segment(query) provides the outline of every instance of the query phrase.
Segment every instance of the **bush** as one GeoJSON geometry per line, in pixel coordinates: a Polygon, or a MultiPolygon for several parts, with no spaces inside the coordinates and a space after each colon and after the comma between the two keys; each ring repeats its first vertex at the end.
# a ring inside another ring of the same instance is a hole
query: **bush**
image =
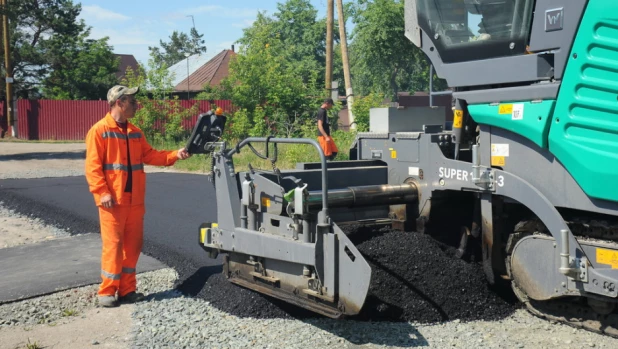
{"type": "Polygon", "coordinates": [[[359,98],[355,98],[352,107],[352,111],[354,115],[354,122],[356,125],[356,130],[359,132],[365,132],[369,131],[369,123],[370,109],[373,108],[378,107],[382,105],[385,97],[384,94],[378,94],[370,93],[369,95],[359,98]]]}
{"type": "Polygon", "coordinates": [[[175,141],[179,141],[187,138],[191,130],[185,130],[182,125],[182,122],[189,119],[199,112],[197,103],[190,108],[186,108],[182,107],[177,99],[173,100],[165,100],[159,101],[155,100],[151,100],[146,97],[137,97],[141,107],[137,112],[133,122],[142,129],[148,139],[156,143],[175,141]]]}
{"type": "Polygon", "coordinates": [[[255,137],[262,137],[270,135],[271,131],[270,126],[268,122],[265,110],[262,107],[258,106],[255,109],[253,117],[254,124],[250,132],[250,136],[255,137]]]}
{"type": "Polygon", "coordinates": [[[226,133],[230,139],[243,139],[248,137],[251,131],[252,125],[249,113],[246,109],[243,108],[235,112],[231,118],[228,118],[228,126],[226,126],[226,133]]]}

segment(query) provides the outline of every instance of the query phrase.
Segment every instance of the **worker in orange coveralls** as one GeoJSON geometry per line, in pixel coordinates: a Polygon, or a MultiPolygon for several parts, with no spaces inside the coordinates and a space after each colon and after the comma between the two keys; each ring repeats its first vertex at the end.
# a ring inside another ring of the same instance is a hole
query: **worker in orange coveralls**
{"type": "Polygon", "coordinates": [[[327,160],[333,160],[337,156],[338,150],[336,144],[331,135],[330,128],[330,124],[328,118],[327,111],[332,108],[334,103],[331,98],[327,98],[320,107],[317,113],[317,122],[318,130],[317,132],[319,144],[322,149],[327,160]]]}
{"type": "Polygon", "coordinates": [[[191,156],[184,148],[173,151],[159,151],[152,148],[146,140],[143,132],[127,120],[134,117],[137,109],[135,95],[140,89],[117,85],[109,89],[107,97],[111,110],[89,130],[86,139],[85,175],[89,188],[99,209],[99,214],[102,243],[101,276],[102,280],[98,292],[99,305],[106,307],[115,307],[122,303],[132,303],[143,299],[144,295],[136,292],[136,265],[141,251],[143,239],[143,227],[146,175],[144,171],[144,164],[159,166],[171,166],[179,159],[186,159],[191,156]]]}

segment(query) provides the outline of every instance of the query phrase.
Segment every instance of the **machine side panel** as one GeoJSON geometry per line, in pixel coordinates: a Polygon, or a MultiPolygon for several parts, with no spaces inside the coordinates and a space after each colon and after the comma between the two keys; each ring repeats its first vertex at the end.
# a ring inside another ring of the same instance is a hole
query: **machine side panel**
{"type": "Polygon", "coordinates": [[[564,165],[582,188],[585,193],[595,198],[618,201],[618,187],[614,185],[618,180],[618,121],[616,117],[618,110],[617,98],[618,94],[618,30],[618,2],[612,1],[591,0],[585,13],[568,62],[558,99],[549,136],[549,149],[564,165]]]}
{"type": "Polygon", "coordinates": [[[474,90],[457,92],[453,92],[453,98],[464,100],[469,104],[494,103],[509,101],[520,101],[543,100],[556,100],[560,85],[559,83],[551,82],[545,82],[539,84],[524,86],[491,89],[487,90],[474,90]]]}
{"type": "Polygon", "coordinates": [[[370,109],[370,113],[369,128],[374,132],[383,133],[406,132],[419,132],[423,131],[425,125],[444,125],[445,111],[444,107],[379,107],[370,109]]]}
{"type": "Polygon", "coordinates": [[[468,109],[471,116],[477,123],[500,127],[521,135],[529,139],[542,148],[547,148],[547,139],[552,113],[556,102],[552,100],[547,100],[538,103],[526,102],[520,102],[497,104],[484,104],[468,105],[468,109]]]}
{"type": "MultiPolygon", "coordinates": [[[[342,168],[334,168],[328,170],[328,189],[333,189],[344,188],[350,186],[356,186],[380,184],[386,183],[388,170],[386,166],[372,166],[370,167],[342,168]]],[[[300,179],[308,185],[307,190],[313,191],[322,189],[321,182],[321,170],[281,170],[281,187],[284,187],[284,193],[296,187],[292,181],[285,179],[285,177],[290,176],[300,179]]],[[[264,172],[259,174],[278,186],[277,176],[271,173],[264,172]]]]}
{"type": "Polygon", "coordinates": [[[565,65],[570,51],[572,42],[577,31],[587,0],[571,1],[573,0],[537,0],[530,39],[529,50],[535,52],[549,50],[553,50],[555,55],[554,62],[554,69],[555,79],[559,80],[562,79],[565,65]]]}
{"type": "Polygon", "coordinates": [[[234,173],[233,161],[222,156],[216,158],[216,174],[215,181],[221,182],[216,185],[217,209],[217,220],[218,226],[224,229],[232,230],[236,227],[240,226],[240,198],[237,177],[234,173]]]}
{"type": "Polygon", "coordinates": [[[493,127],[483,133],[491,133],[491,145],[494,149],[494,155],[502,157],[503,163],[501,168],[522,178],[533,185],[556,206],[614,215],[618,215],[618,203],[591,198],[586,194],[560,162],[546,149],[542,149],[531,141],[521,136],[500,128],[493,127]]]}

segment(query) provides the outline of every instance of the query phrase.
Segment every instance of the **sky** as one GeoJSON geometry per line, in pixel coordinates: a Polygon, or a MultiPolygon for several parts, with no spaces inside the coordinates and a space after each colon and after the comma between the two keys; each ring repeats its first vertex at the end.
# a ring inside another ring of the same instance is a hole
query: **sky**
{"type": "MultiPolygon", "coordinates": [[[[277,3],[285,1],[267,0],[212,0],[200,1],[178,0],[171,1],[121,0],[73,0],[82,5],[82,11],[79,17],[85,20],[86,24],[91,27],[91,38],[98,39],[107,36],[115,54],[132,54],[141,63],[147,65],[149,57],[149,46],[160,46],[160,40],[167,41],[174,30],[188,34],[193,24],[199,34],[204,34],[203,38],[207,49],[206,56],[210,58],[225,49],[230,49],[232,44],[242,36],[242,29],[250,26],[256,18],[258,11],[266,11],[267,16],[277,12],[277,3]]],[[[325,17],[327,0],[311,0],[312,5],[318,10],[318,17],[325,17]]]]}

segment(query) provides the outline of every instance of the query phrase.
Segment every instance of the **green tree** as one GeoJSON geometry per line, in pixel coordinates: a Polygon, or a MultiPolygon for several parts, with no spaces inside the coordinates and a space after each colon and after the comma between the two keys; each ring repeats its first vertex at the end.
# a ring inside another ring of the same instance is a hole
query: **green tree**
{"type": "Polygon", "coordinates": [[[202,38],[204,34],[199,34],[195,28],[191,28],[189,35],[183,32],[174,31],[169,38],[169,42],[160,41],[160,47],[148,47],[153,58],[154,67],[169,67],[186,58],[185,54],[193,55],[199,53],[204,53],[208,50],[204,44],[205,42],[202,38]]]}
{"type": "MultiPolygon", "coordinates": [[[[366,95],[372,92],[385,94],[393,101],[397,100],[397,94],[401,91],[428,91],[429,83],[429,61],[421,50],[404,36],[404,3],[400,0],[359,0],[351,12],[355,27],[351,37],[352,42],[349,47],[350,53],[350,61],[355,94],[366,95]]],[[[435,90],[446,88],[445,80],[439,80],[434,73],[435,90]]]]}
{"type": "MultiPolygon", "coordinates": [[[[279,29],[280,25],[276,20],[259,13],[253,25],[245,30],[243,38],[239,41],[242,46],[238,53],[230,63],[230,75],[222,83],[223,91],[220,96],[230,98],[235,106],[246,109],[252,115],[251,120],[255,123],[266,122],[267,127],[276,133],[288,136],[293,135],[302,120],[309,117],[320,101],[315,97],[320,96],[319,75],[315,62],[311,56],[300,59],[295,59],[293,54],[294,48],[290,49],[285,40],[286,35],[282,35],[279,29]],[[265,121],[255,114],[258,107],[264,112],[265,121]]],[[[258,129],[264,129],[263,125],[258,129]]]]}
{"type": "MultiPolygon", "coordinates": [[[[317,19],[317,9],[311,4],[309,0],[289,0],[283,3],[278,3],[277,7],[278,11],[273,16],[272,29],[278,36],[286,49],[281,53],[285,55],[292,61],[298,62],[299,66],[308,74],[315,71],[318,75],[318,82],[323,84],[325,72],[326,30],[326,18],[317,19]]],[[[333,29],[334,45],[339,41],[338,27],[335,20],[333,29]]],[[[338,65],[333,62],[333,66],[338,65]]]]}
{"type": "Polygon", "coordinates": [[[87,29],[84,33],[72,40],[68,40],[50,50],[48,59],[51,67],[51,73],[43,82],[43,97],[49,99],[82,100],[105,98],[109,87],[118,83],[115,73],[119,66],[119,58],[112,54],[112,49],[107,43],[107,38],[96,40],[86,39],[89,33],[87,29]]]}
{"type": "MultiPolygon", "coordinates": [[[[251,132],[268,129],[270,133],[288,137],[300,135],[302,126],[312,119],[324,96],[326,18],[317,18],[317,11],[308,0],[288,0],[277,5],[277,12],[271,16],[259,12],[255,22],[243,31],[243,36],[238,40],[240,51],[230,63],[230,76],[223,81],[219,90],[210,92],[207,98],[218,98],[231,99],[235,106],[246,109],[251,123],[258,126],[251,132]],[[263,112],[264,118],[259,114],[263,112]]],[[[344,87],[340,56],[337,45],[339,39],[337,21],[334,25],[334,47],[333,80],[340,80],[340,86],[344,87]]]]}
{"type": "MultiPolygon", "coordinates": [[[[68,0],[10,0],[8,4],[8,10],[4,11],[9,18],[12,73],[14,80],[14,93],[17,98],[40,97],[40,85],[53,95],[59,95],[58,89],[83,92],[66,92],[67,97],[77,96],[77,98],[93,98],[106,97],[100,95],[98,85],[109,81],[110,70],[116,71],[111,61],[111,53],[105,39],[94,41],[85,40],[89,29],[82,20],[76,20],[81,11],[81,5],[68,0]],[[92,59],[101,66],[96,69],[83,69],[83,62],[92,59]],[[58,75],[70,77],[60,86],[58,75]],[[80,52],[91,50],[95,52],[80,52]]],[[[0,84],[0,90],[3,95],[5,88],[4,84],[0,84]]],[[[2,49],[2,62],[5,52],[2,49]]]]}

